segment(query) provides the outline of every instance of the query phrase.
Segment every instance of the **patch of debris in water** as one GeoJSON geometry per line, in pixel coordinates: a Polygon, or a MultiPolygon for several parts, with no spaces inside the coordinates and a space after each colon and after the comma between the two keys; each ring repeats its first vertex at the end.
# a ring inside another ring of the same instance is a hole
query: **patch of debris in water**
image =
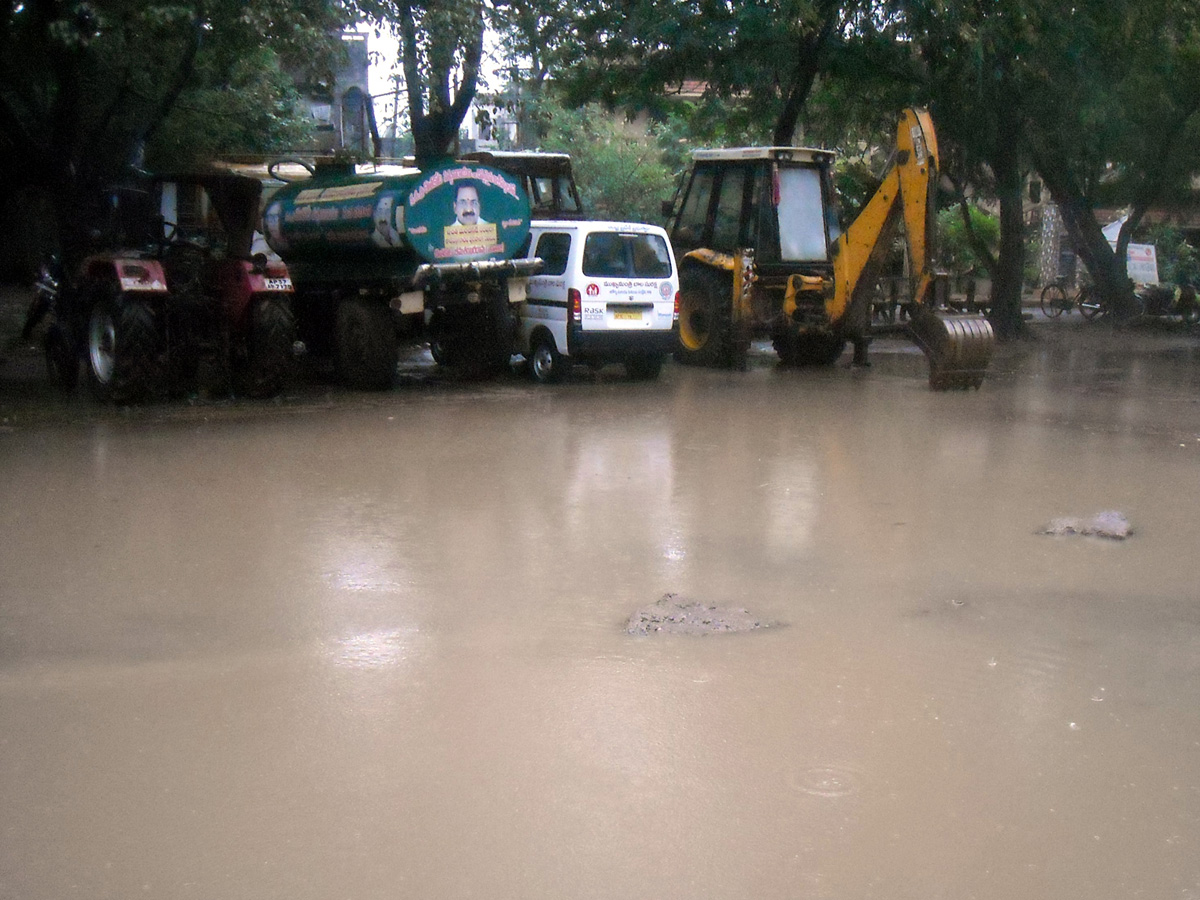
{"type": "Polygon", "coordinates": [[[1054,519],[1038,533],[1052,535],[1088,535],[1120,540],[1128,538],[1134,531],[1124,513],[1113,511],[1103,511],[1089,518],[1064,517],[1054,519]]]}
{"type": "Polygon", "coordinates": [[[629,617],[626,628],[629,635],[645,635],[656,633],[695,635],[742,632],[778,626],[779,622],[760,618],[744,609],[706,605],[669,592],[655,603],[637,610],[629,617]]]}

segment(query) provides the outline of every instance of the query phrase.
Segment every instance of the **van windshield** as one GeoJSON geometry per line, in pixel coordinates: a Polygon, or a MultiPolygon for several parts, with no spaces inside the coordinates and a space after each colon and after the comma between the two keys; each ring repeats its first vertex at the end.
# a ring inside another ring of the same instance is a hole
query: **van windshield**
{"type": "Polygon", "coordinates": [[[652,234],[625,234],[606,232],[594,232],[585,238],[582,266],[584,274],[591,277],[644,278],[669,278],[672,271],[671,254],[663,236],[652,234]]]}

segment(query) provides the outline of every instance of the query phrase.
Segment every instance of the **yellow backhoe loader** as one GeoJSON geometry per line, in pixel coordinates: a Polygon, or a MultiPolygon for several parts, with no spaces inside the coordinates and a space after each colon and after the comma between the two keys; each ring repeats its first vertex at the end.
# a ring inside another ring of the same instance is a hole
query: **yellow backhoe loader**
{"type": "Polygon", "coordinates": [[[832,364],[853,341],[856,362],[865,362],[865,348],[871,335],[902,330],[926,352],[932,389],[980,387],[991,357],[995,336],[983,315],[951,313],[940,304],[931,258],[938,158],[935,132],[927,112],[909,108],[901,118],[893,162],[877,191],[854,222],[842,233],[836,217],[832,181],[833,153],[823,150],[775,147],[697,151],[679,202],[664,205],[680,270],[680,324],[677,357],[682,362],[740,367],[753,337],[768,335],[784,364],[832,364]],[[907,323],[872,328],[871,301],[879,272],[902,220],[906,239],[911,300],[907,323]]]}

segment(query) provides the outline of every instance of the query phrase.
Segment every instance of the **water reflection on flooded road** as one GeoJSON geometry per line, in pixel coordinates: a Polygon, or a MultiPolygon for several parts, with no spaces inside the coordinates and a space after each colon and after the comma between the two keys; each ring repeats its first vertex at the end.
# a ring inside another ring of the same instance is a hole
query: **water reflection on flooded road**
{"type": "Polygon", "coordinates": [[[668,367],[660,384],[629,384],[613,373],[547,390],[513,379],[479,385],[409,382],[386,395],[249,407],[233,415],[152,413],[0,433],[0,810],[0,897],[386,898],[1200,897],[1200,592],[1195,565],[1200,487],[1200,367],[1194,338],[1139,337],[1133,355],[1088,338],[1006,347],[980,393],[930,394],[919,357],[899,345],[876,344],[871,370],[782,371],[764,354],[740,374],[668,367]],[[785,627],[740,635],[629,637],[628,614],[670,591],[706,604],[744,607],[785,627]],[[1128,515],[1136,533],[1126,542],[1036,534],[1052,518],[1113,509],[1128,515]]]}

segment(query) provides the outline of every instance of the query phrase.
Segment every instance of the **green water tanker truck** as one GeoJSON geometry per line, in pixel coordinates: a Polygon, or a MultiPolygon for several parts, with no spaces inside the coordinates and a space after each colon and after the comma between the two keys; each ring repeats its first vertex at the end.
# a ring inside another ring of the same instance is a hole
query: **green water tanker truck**
{"type": "Polygon", "coordinates": [[[280,163],[271,166],[271,175],[285,182],[264,203],[263,232],[270,247],[287,263],[296,289],[294,308],[299,336],[311,354],[332,358],[342,382],[357,388],[385,388],[394,381],[399,338],[403,336],[428,340],[438,363],[480,373],[506,366],[512,351],[516,308],[524,299],[528,276],[539,270],[540,260],[517,259],[529,232],[531,205],[515,177],[475,161],[456,161],[429,168],[379,167],[363,172],[351,164],[306,165],[294,179],[280,163]]]}

